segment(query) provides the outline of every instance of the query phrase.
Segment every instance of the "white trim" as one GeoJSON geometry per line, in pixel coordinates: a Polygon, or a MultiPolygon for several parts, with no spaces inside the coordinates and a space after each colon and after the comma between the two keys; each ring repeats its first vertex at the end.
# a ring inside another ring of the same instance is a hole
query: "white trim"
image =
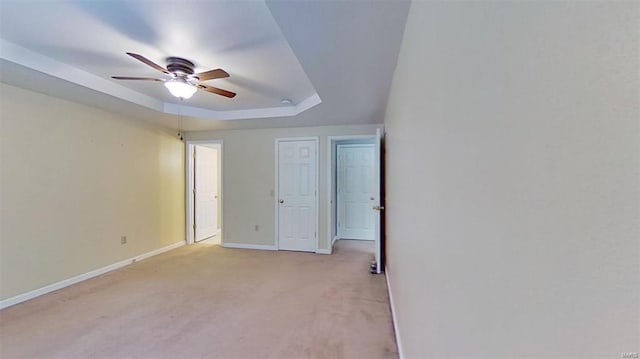
{"type": "Polygon", "coordinates": [[[222,201],[220,205],[220,223],[218,223],[218,231],[221,236],[221,244],[224,240],[224,174],[224,145],[222,139],[213,139],[209,140],[185,140],[185,217],[185,236],[187,244],[195,244],[195,232],[193,228],[194,219],[193,206],[194,208],[193,187],[193,166],[195,165],[193,159],[193,150],[195,145],[216,144],[220,144],[219,159],[219,164],[218,179],[220,188],[219,201],[222,201]]]}
{"type": "Polygon", "coordinates": [[[149,96],[91,73],[80,70],[74,67],[38,53],[29,50],[6,40],[0,39],[0,59],[79,85],[162,113],[203,118],[214,120],[233,120],[253,118],[290,117],[299,114],[323,102],[316,92],[294,106],[290,105],[275,107],[220,111],[168,102],[149,96]]]}
{"type": "Polygon", "coordinates": [[[334,236],[331,242],[331,246],[333,247],[333,245],[334,245],[336,241],[340,239],[338,236],[334,236]]]}
{"type": "MultiPolygon", "coordinates": [[[[358,148],[360,147],[371,148],[375,147],[375,144],[373,143],[358,143],[354,144],[337,144],[337,147],[348,148],[358,148]]],[[[341,140],[344,141],[349,141],[347,140],[341,140]]]]}
{"type": "MultiPolygon", "coordinates": [[[[374,134],[369,134],[367,135],[344,135],[328,136],[328,139],[337,141],[348,140],[354,140],[371,139],[375,140],[376,135],[374,134]]],[[[377,125],[381,127],[380,123],[377,125]]]]}
{"type": "Polygon", "coordinates": [[[322,101],[318,94],[315,93],[294,106],[286,105],[288,106],[234,110],[219,111],[198,107],[172,103],[163,101],[162,112],[175,115],[196,117],[200,118],[220,120],[224,121],[229,120],[246,119],[263,118],[286,117],[295,116],[321,103],[322,101]]]}
{"type": "Polygon", "coordinates": [[[299,137],[275,138],[274,145],[275,143],[275,188],[274,190],[275,194],[274,198],[275,214],[275,246],[278,251],[279,249],[279,207],[278,203],[279,199],[279,142],[296,141],[314,141],[316,149],[315,160],[316,167],[315,190],[315,203],[316,207],[315,226],[316,235],[315,238],[315,253],[319,253],[319,214],[319,195],[320,185],[319,181],[320,163],[320,147],[319,145],[320,141],[318,136],[313,136],[309,137],[299,137]]]}
{"type": "Polygon", "coordinates": [[[399,359],[404,359],[404,356],[402,347],[402,343],[400,335],[395,307],[394,301],[389,280],[388,267],[385,267],[385,276],[388,293],[392,318],[392,320],[398,353],[399,359]]]}
{"type": "Polygon", "coordinates": [[[332,248],[328,248],[330,249],[317,249],[315,252],[315,253],[320,254],[332,254],[332,248]]]}
{"type": "Polygon", "coordinates": [[[248,244],[242,243],[224,243],[223,242],[222,247],[228,248],[241,249],[265,250],[273,251],[277,251],[278,250],[277,246],[273,245],[248,244]]]}
{"type": "Polygon", "coordinates": [[[170,245],[163,247],[157,249],[137,256],[132,258],[132,263],[134,262],[143,260],[160,254],[168,251],[182,246],[185,245],[185,241],[181,241],[170,245]]]}
{"type": "Polygon", "coordinates": [[[93,90],[157,111],[162,112],[163,106],[163,101],[130,89],[124,86],[91,73],[83,71],[69,65],[32,51],[0,38],[0,58],[16,64],[93,90]]]}
{"type": "Polygon", "coordinates": [[[185,245],[185,241],[181,241],[170,245],[156,249],[152,251],[138,255],[134,257],[120,261],[92,271],[69,278],[22,294],[0,301],[0,310],[11,306],[46,294],[72,285],[92,278],[120,268],[148,258],[168,251],[179,247],[185,245]]]}

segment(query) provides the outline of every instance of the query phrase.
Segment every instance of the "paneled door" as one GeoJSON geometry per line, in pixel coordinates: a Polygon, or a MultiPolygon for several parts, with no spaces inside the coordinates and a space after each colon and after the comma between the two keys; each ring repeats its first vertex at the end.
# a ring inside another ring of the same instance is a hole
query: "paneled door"
{"type": "Polygon", "coordinates": [[[317,139],[312,139],[277,139],[277,227],[278,249],[298,251],[315,252],[317,247],[317,139]]]}
{"type": "Polygon", "coordinates": [[[217,222],[218,194],[218,179],[217,175],[218,167],[218,150],[216,149],[198,145],[194,147],[194,195],[195,199],[194,203],[195,223],[195,241],[197,242],[213,236],[217,233],[218,226],[217,222]]]}
{"type": "Polygon", "coordinates": [[[374,185],[373,181],[374,171],[374,144],[358,144],[356,145],[337,145],[337,234],[339,238],[344,239],[374,240],[374,214],[371,209],[374,198],[374,185]]]}

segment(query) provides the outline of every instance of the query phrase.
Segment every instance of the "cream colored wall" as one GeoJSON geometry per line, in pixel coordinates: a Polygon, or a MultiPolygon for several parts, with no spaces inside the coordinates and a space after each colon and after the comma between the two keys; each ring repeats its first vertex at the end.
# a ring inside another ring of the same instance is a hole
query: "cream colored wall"
{"type": "Polygon", "coordinates": [[[619,357],[621,352],[640,352],[639,314],[640,124],[639,42],[640,2],[590,2],[570,1],[494,2],[414,1],[411,8],[386,115],[388,269],[403,352],[406,358],[619,357]]]}
{"type": "Polygon", "coordinates": [[[184,193],[183,144],[172,135],[158,130],[140,122],[92,108],[6,85],[0,83],[0,139],[1,143],[0,188],[1,209],[0,230],[0,298],[4,299],[120,261],[179,241],[184,240],[184,193]],[[121,246],[119,238],[125,234],[129,243],[121,246]]]}
{"type": "Polygon", "coordinates": [[[327,142],[328,136],[353,135],[372,135],[380,125],[357,125],[355,126],[334,126],[241,130],[198,132],[186,133],[186,139],[193,140],[223,139],[223,145],[223,231],[223,242],[230,243],[269,245],[275,245],[275,198],[271,195],[275,188],[275,138],[298,137],[319,137],[319,249],[328,249],[328,215],[329,195],[327,190],[328,172],[328,151],[327,142]],[[255,225],[259,225],[259,230],[255,231],[255,225]]]}

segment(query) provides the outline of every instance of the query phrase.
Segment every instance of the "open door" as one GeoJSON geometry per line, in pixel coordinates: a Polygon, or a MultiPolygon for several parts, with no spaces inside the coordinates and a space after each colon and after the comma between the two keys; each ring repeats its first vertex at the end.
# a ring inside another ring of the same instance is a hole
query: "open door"
{"type": "Polygon", "coordinates": [[[372,202],[376,196],[374,189],[374,144],[342,144],[338,143],[337,148],[336,178],[337,216],[337,237],[343,239],[350,239],[374,241],[374,230],[373,215],[371,210],[372,202]]]}
{"type": "Polygon", "coordinates": [[[218,149],[201,146],[195,146],[194,149],[194,205],[195,221],[194,225],[195,237],[195,242],[201,241],[216,235],[218,227],[217,220],[218,215],[217,211],[218,207],[218,149]]]}
{"type": "Polygon", "coordinates": [[[374,145],[374,188],[372,208],[374,212],[374,229],[375,251],[375,264],[372,265],[371,269],[372,273],[381,273],[383,269],[382,266],[382,237],[383,233],[382,218],[382,211],[384,210],[382,194],[382,133],[379,127],[376,131],[376,137],[374,145]]]}

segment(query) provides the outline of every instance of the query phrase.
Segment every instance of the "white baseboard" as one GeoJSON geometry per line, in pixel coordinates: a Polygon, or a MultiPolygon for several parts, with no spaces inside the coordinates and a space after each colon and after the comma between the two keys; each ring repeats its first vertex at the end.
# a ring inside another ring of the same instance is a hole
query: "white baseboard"
{"type": "Polygon", "coordinates": [[[384,269],[389,298],[393,324],[396,341],[398,351],[399,359],[404,359],[404,356],[402,348],[402,343],[398,326],[397,318],[396,314],[394,301],[389,280],[388,267],[384,269]]]}
{"type": "Polygon", "coordinates": [[[234,243],[224,242],[221,246],[227,248],[246,249],[265,250],[269,250],[274,251],[278,250],[276,246],[274,245],[264,245],[254,244],[234,243]]]}
{"type": "Polygon", "coordinates": [[[11,306],[37,297],[63,288],[80,282],[103,274],[131,264],[179,247],[185,245],[185,241],[181,241],[176,243],[121,261],[112,264],[92,271],[57,282],[19,295],[0,301],[0,310],[11,306]]]}
{"type": "Polygon", "coordinates": [[[329,249],[317,249],[315,252],[315,253],[320,254],[332,254],[332,250],[331,248],[329,249]]]}
{"type": "Polygon", "coordinates": [[[339,239],[336,235],[335,237],[333,237],[331,244],[331,246],[333,246],[335,242],[339,239]]]}
{"type": "Polygon", "coordinates": [[[185,245],[185,241],[182,241],[163,247],[157,249],[137,256],[133,258],[131,262],[140,261],[160,254],[168,251],[182,246],[185,245]]]}

